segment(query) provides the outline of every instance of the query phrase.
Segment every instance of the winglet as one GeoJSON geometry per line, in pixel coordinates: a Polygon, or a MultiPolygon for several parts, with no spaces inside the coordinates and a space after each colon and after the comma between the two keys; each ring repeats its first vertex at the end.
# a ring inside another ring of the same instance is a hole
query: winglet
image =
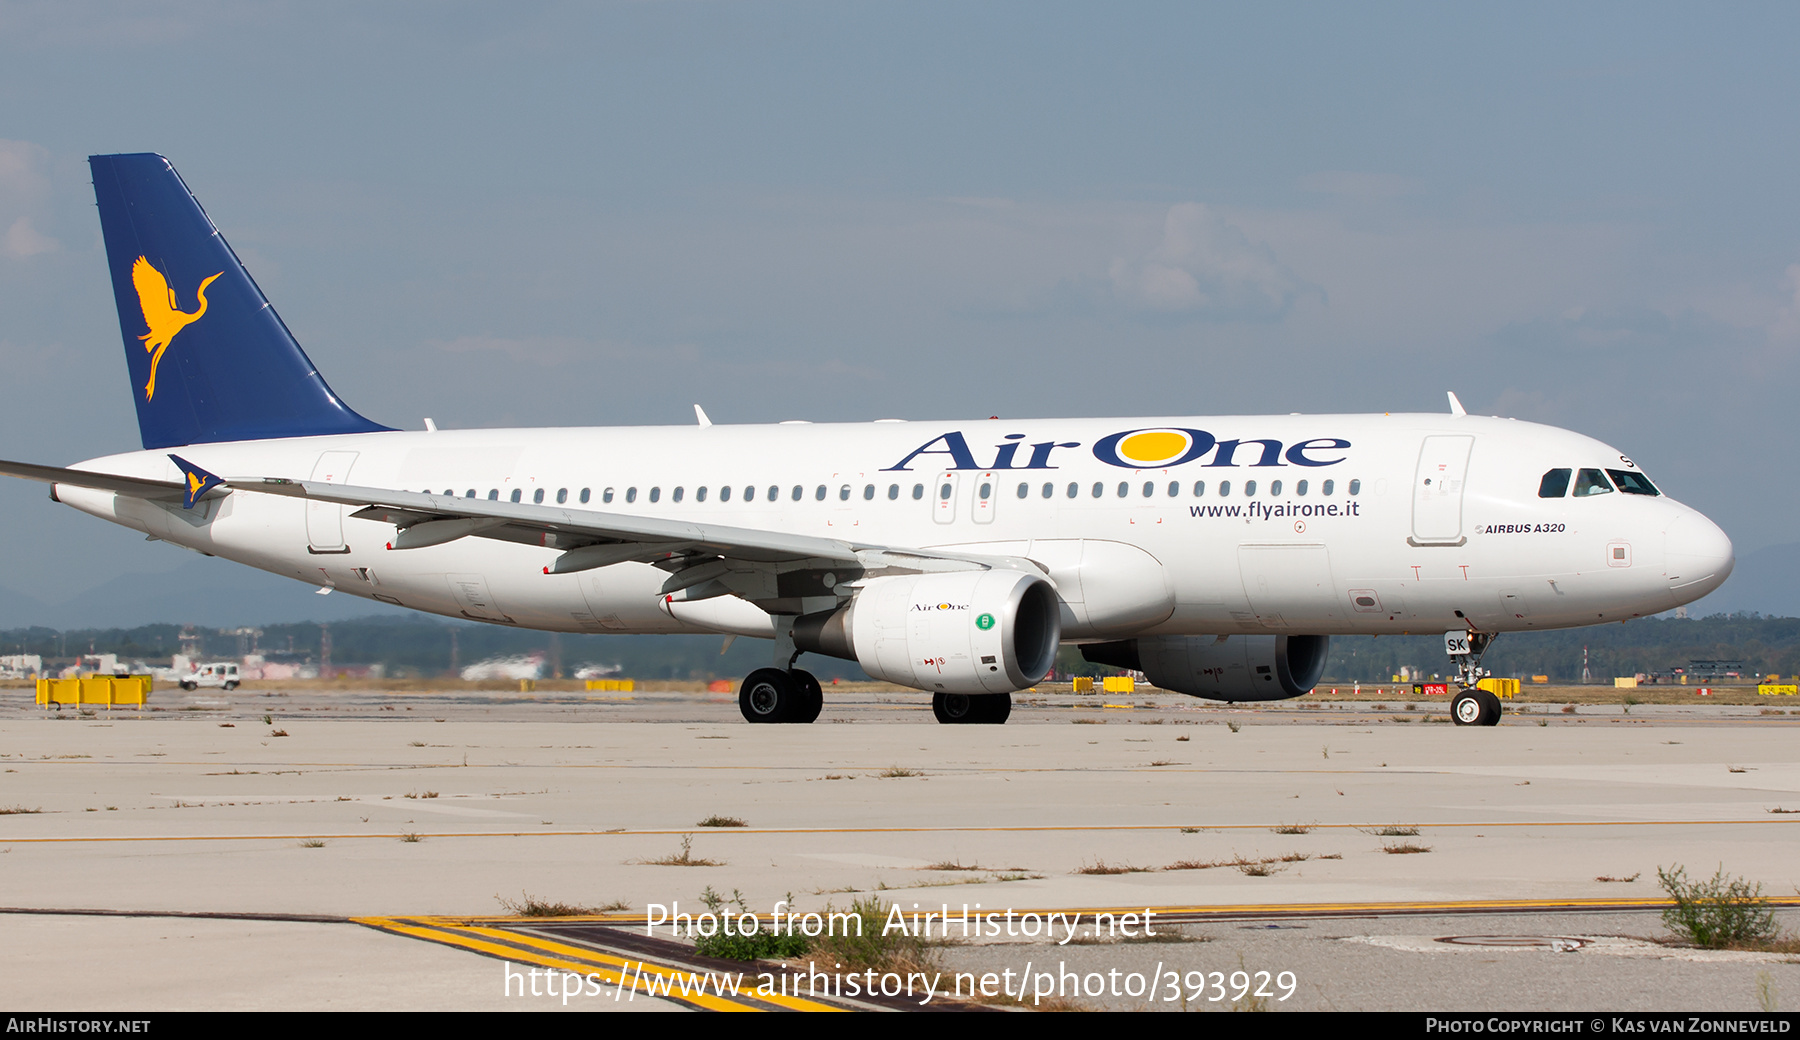
{"type": "Polygon", "coordinates": [[[1451,414],[1457,416],[1465,416],[1467,412],[1455,393],[1452,391],[1447,391],[1447,395],[1451,414]]]}
{"type": "Polygon", "coordinates": [[[711,427],[713,424],[700,405],[696,402],[694,409],[698,425],[702,427],[711,427]]]}
{"type": "Polygon", "coordinates": [[[175,462],[182,472],[185,489],[183,508],[190,510],[194,508],[198,500],[209,491],[225,483],[221,478],[171,453],[168,457],[175,462]]]}

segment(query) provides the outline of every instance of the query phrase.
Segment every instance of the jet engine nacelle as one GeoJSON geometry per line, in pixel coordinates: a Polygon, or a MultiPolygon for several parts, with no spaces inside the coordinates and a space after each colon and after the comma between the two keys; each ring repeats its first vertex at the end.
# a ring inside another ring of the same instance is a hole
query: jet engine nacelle
{"type": "Polygon", "coordinates": [[[1010,693],[1038,683],[1053,665],[1060,638],[1060,615],[1055,588],[1040,575],[1009,569],[881,577],[867,580],[851,602],[835,610],[799,617],[792,631],[797,649],[855,661],[872,677],[932,692],[968,694],[1010,693]]]}
{"type": "Polygon", "coordinates": [[[1329,635],[1235,635],[1221,638],[1213,636],[1159,636],[1081,646],[1087,661],[1142,671],[1156,687],[1200,697],[1226,701],[1281,700],[1300,696],[1310,691],[1323,675],[1328,655],[1329,635]]]}

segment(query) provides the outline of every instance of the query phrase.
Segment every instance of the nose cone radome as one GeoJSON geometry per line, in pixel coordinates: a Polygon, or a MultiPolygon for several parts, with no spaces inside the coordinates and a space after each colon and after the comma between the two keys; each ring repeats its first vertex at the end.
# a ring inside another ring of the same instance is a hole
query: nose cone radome
{"type": "Polygon", "coordinates": [[[1728,578],[1735,564],[1734,550],[1730,540],[1716,524],[1698,513],[1688,512],[1678,517],[1666,531],[1666,573],[1670,590],[1680,604],[1691,602],[1717,589],[1728,578]]]}

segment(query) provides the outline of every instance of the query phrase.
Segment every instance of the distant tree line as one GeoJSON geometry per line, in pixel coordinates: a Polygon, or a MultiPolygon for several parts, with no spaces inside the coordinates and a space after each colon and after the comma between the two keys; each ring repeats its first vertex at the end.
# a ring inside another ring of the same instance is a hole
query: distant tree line
{"type": "MultiPolygon", "coordinates": [[[[333,666],[381,664],[392,677],[437,677],[485,659],[539,653],[566,675],[587,664],[619,665],[624,675],[648,679],[705,679],[740,676],[771,663],[768,641],[740,638],[721,656],[722,637],[693,635],[649,636],[554,634],[497,626],[419,618],[374,617],[330,623],[333,666]]],[[[1740,659],[1751,673],[1800,674],[1800,618],[1736,614],[1693,619],[1649,618],[1579,629],[1505,634],[1496,640],[1483,663],[1497,675],[1524,677],[1541,674],[1569,683],[1580,679],[1584,645],[1594,679],[1669,670],[1695,659],[1740,659]]],[[[40,654],[48,664],[68,664],[81,654],[106,653],[161,666],[182,649],[183,625],[156,624],[131,628],[58,630],[40,627],[0,631],[0,653],[40,654]]],[[[1448,670],[1440,633],[1410,636],[1334,636],[1325,680],[1385,682],[1403,666],[1430,674],[1448,670]]],[[[320,624],[264,625],[254,637],[230,629],[192,628],[199,659],[233,658],[252,650],[275,662],[318,663],[321,647],[320,624]]],[[[823,678],[864,679],[856,664],[807,654],[800,663],[823,678]]],[[[1057,660],[1057,674],[1105,674],[1109,669],[1087,664],[1073,647],[1064,647],[1057,660]]]]}

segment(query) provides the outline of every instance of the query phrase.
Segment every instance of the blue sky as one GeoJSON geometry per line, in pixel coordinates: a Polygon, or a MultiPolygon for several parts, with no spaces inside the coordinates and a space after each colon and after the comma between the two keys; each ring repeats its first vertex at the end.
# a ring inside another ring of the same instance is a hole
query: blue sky
{"type": "MultiPolygon", "coordinates": [[[[0,457],[63,463],[138,445],[84,158],[94,152],[157,150],[173,160],[336,389],[364,414],[397,427],[688,422],[696,400],[718,421],[1441,409],[1449,388],[1473,410],[1563,425],[1616,443],[1667,489],[1718,518],[1744,553],[1795,540],[1794,403],[1800,395],[1800,142],[1794,5],[1214,5],[590,3],[485,5],[0,3],[0,359],[8,374],[0,457]]],[[[0,584],[55,599],[132,571],[171,570],[193,557],[48,505],[39,486],[0,484],[0,584]]]]}

